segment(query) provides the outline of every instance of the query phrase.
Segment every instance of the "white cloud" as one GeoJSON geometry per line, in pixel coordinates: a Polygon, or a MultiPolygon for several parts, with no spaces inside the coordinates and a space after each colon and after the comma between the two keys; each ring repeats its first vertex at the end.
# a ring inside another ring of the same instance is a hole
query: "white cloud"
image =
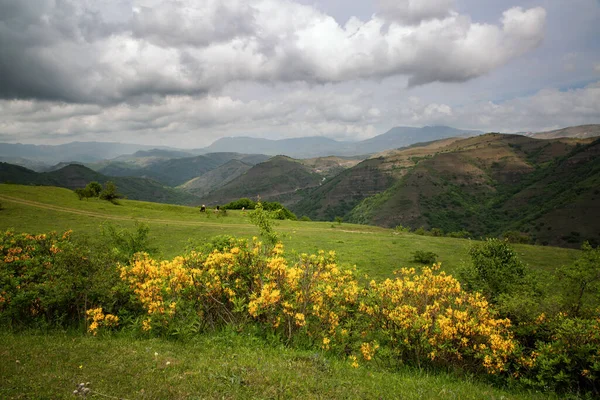
{"type": "Polygon", "coordinates": [[[412,125],[444,124],[466,128],[472,128],[500,132],[539,131],[575,125],[600,123],[600,81],[588,85],[584,88],[562,91],[555,89],[545,89],[527,97],[521,97],[498,103],[488,101],[454,107],[444,104],[428,103],[416,98],[412,98],[396,110],[397,122],[403,122],[412,125]]]}
{"type": "Polygon", "coordinates": [[[188,148],[204,146],[223,136],[248,136],[275,138],[321,135],[344,140],[366,139],[397,125],[418,126],[440,124],[491,131],[513,132],[518,131],[540,131],[573,125],[600,122],[600,81],[582,88],[566,91],[544,89],[530,96],[517,98],[503,102],[484,101],[461,105],[452,105],[439,102],[427,102],[415,96],[398,100],[398,104],[378,104],[370,92],[363,90],[340,91],[336,86],[327,87],[300,85],[291,91],[284,85],[265,95],[265,100],[240,100],[228,95],[196,97],[190,96],[168,96],[154,102],[135,105],[120,104],[107,107],[34,101],[0,101],[0,132],[17,137],[20,142],[40,142],[53,143],[86,140],[137,142],[142,138],[144,143],[188,148]]]}
{"type": "Polygon", "coordinates": [[[452,2],[443,0],[402,1],[396,5],[424,20],[414,26],[401,20],[388,21],[376,15],[366,22],[353,17],[342,27],[334,18],[311,7],[284,0],[258,0],[250,3],[239,0],[218,1],[166,0],[152,2],[152,9],[142,5],[133,7],[129,20],[109,21],[88,1],[65,0],[60,2],[43,2],[35,9],[19,3],[0,27],[0,32],[10,45],[0,54],[0,72],[5,78],[0,87],[0,97],[53,99],[73,102],[106,103],[147,101],[148,97],[171,95],[200,95],[219,92],[227,84],[234,81],[283,82],[301,81],[317,84],[404,75],[409,77],[411,86],[435,82],[461,82],[486,74],[536,47],[544,37],[545,10],[513,8],[504,12],[500,25],[480,24],[454,12],[447,12],[452,2]]]}
{"type": "Polygon", "coordinates": [[[433,19],[441,19],[450,15],[455,5],[455,0],[378,0],[378,5],[381,12],[381,16],[387,20],[410,24],[419,23],[424,20],[433,19]]]}

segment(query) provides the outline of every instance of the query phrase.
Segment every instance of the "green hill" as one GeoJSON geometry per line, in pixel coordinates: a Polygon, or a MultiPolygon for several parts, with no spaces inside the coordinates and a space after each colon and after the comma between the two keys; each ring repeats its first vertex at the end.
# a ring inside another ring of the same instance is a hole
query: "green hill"
{"type": "Polygon", "coordinates": [[[578,247],[585,240],[600,242],[600,210],[595,204],[600,180],[597,155],[600,142],[580,141],[573,139],[539,140],[516,135],[489,134],[479,137],[458,141],[425,158],[421,159],[387,190],[365,200],[349,214],[349,221],[392,227],[399,224],[412,227],[440,228],[447,232],[465,230],[477,235],[499,235],[505,231],[516,230],[529,236],[532,241],[547,244],[578,247]]]}
{"type": "Polygon", "coordinates": [[[331,220],[337,216],[347,217],[351,210],[363,200],[384,191],[400,178],[421,159],[432,155],[441,148],[458,140],[457,138],[452,138],[394,151],[387,151],[362,162],[355,166],[345,170],[338,175],[324,182],[322,186],[307,194],[305,198],[297,204],[292,206],[293,211],[299,215],[306,215],[313,219],[324,220],[331,220]]]}
{"type": "Polygon", "coordinates": [[[206,196],[211,192],[223,186],[248,171],[252,166],[241,161],[233,159],[222,165],[208,172],[185,183],[179,187],[181,189],[198,196],[206,196]]]}
{"type": "Polygon", "coordinates": [[[0,183],[12,183],[30,185],[56,186],[71,189],[84,188],[90,181],[96,181],[103,184],[108,181],[113,181],[117,186],[119,192],[128,198],[136,200],[150,201],[175,204],[195,204],[199,201],[196,196],[177,189],[166,187],[155,181],[150,179],[130,177],[110,177],[90,169],[82,165],[72,164],[55,171],[43,173],[38,173],[19,166],[4,163],[0,163],[0,183]]]}
{"type": "Polygon", "coordinates": [[[160,160],[149,164],[144,167],[140,167],[134,164],[121,162],[109,164],[99,170],[100,173],[112,176],[128,176],[141,177],[153,179],[165,185],[174,187],[184,183],[213,169],[219,166],[219,162],[204,156],[193,156],[195,157],[175,158],[160,160]]]}
{"type": "Polygon", "coordinates": [[[302,190],[318,186],[322,182],[322,177],[300,162],[285,156],[276,156],[265,162],[256,165],[227,184],[203,197],[202,201],[208,204],[224,204],[242,197],[255,198],[259,195],[263,200],[274,201],[279,201],[285,204],[295,203],[302,198],[302,190]]]}

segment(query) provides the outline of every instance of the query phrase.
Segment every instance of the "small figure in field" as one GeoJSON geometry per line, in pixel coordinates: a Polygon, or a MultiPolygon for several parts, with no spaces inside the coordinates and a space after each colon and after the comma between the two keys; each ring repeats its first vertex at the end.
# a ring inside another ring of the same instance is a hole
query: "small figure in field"
{"type": "Polygon", "coordinates": [[[221,206],[217,205],[214,211],[215,214],[218,214],[220,211],[220,207],[221,206]]]}
{"type": "Polygon", "coordinates": [[[203,203],[200,208],[200,212],[206,212],[206,207],[203,203]]]}
{"type": "Polygon", "coordinates": [[[245,208],[246,207],[242,207],[242,211],[243,215],[246,215],[245,208]]]}

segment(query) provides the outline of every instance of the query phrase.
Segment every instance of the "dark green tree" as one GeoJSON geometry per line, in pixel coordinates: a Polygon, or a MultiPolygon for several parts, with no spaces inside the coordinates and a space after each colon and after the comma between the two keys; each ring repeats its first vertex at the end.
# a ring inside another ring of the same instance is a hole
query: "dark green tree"
{"type": "Polygon", "coordinates": [[[102,191],[103,189],[101,184],[95,181],[93,181],[88,183],[85,189],[86,190],[88,191],[91,196],[89,197],[98,197],[102,191]]]}
{"type": "Polygon", "coordinates": [[[115,184],[111,181],[109,181],[104,184],[104,188],[101,192],[99,196],[101,199],[109,201],[113,203],[114,204],[116,204],[118,199],[123,197],[122,195],[117,192],[117,188],[115,184]]]}

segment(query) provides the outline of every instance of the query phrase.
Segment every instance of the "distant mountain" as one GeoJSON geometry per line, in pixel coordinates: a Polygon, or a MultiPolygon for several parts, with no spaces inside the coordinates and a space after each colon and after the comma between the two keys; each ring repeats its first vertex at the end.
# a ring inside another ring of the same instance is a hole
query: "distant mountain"
{"type": "Polygon", "coordinates": [[[0,183],[10,183],[30,185],[39,185],[63,187],[73,189],[85,187],[91,181],[97,181],[101,183],[112,181],[116,184],[119,192],[130,199],[165,203],[194,205],[198,203],[198,198],[191,194],[176,189],[165,187],[159,183],[149,179],[126,177],[109,177],[92,170],[82,165],[72,164],[51,172],[38,173],[20,166],[4,163],[0,163],[0,183]]]}
{"type": "Polygon", "coordinates": [[[136,164],[123,162],[112,162],[98,170],[100,173],[111,176],[132,177],[141,177],[153,179],[168,186],[178,186],[219,166],[219,163],[210,158],[203,156],[193,156],[195,157],[178,158],[174,158],[157,161],[144,167],[140,167],[136,164]]]}
{"type": "Polygon", "coordinates": [[[482,135],[483,131],[463,130],[445,126],[426,126],[421,128],[403,127],[396,127],[391,129],[385,133],[363,141],[358,144],[363,153],[376,153],[391,149],[396,149],[406,147],[416,143],[433,141],[453,137],[468,137],[482,135]]]}
{"type": "Polygon", "coordinates": [[[535,133],[529,136],[540,139],[571,138],[587,138],[596,137],[600,136],[600,124],[596,124],[594,125],[585,125],[570,127],[562,129],[545,132],[535,133]]]}
{"type": "Polygon", "coordinates": [[[227,184],[231,181],[248,171],[252,166],[241,161],[233,159],[216,168],[183,184],[179,188],[200,197],[208,195],[211,192],[227,184]]]}
{"type": "Polygon", "coordinates": [[[276,156],[265,162],[258,164],[220,188],[203,197],[202,202],[209,204],[223,204],[244,197],[256,199],[258,195],[264,200],[279,201],[285,204],[295,203],[302,198],[302,191],[319,185],[322,181],[322,176],[311,171],[311,169],[298,161],[285,156],[276,156]]]}
{"type": "MultiPolygon", "coordinates": [[[[136,177],[143,177],[153,179],[168,186],[178,186],[207,173],[232,160],[238,160],[247,165],[251,166],[267,160],[269,156],[258,154],[245,154],[229,152],[225,153],[211,153],[195,156],[164,158],[158,156],[187,154],[182,152],[162,151],[153,150],[149,152],[138,152],[133,155],[117,157],[116,159],[103,162],[92,166],[99,172],[107,176],[136,177]]],[[[223,173],[224,169],[216,174],[223,173]]]]}
{"type": "Polygon", "coordinates": [[[262,162],[266,161],[272,157],[264,154],[253,154],[230,152],[217,152],[213,153],[207,153],[202,155],[215,161],[220,165],[222,165],[232,160],[237,160],[249,165],[255,165],[262,162]]]}
{"type": "Polygon", "coordinates": [[[131,154],[121,155],[113,159],[104,161],[100,164],[105,165],[112,163],[119,162],[131,164],[143,168],[155,163],[171,159],[190,157],[196,155],[189,152],[174,150],[153,149],[149,150],[141,150],[131,154]]]}
{"type": "Polygon", "coordinates": [[[324,137],[309,137],[275,140],[246,137],[226,137],[217,140],[211,145],[202,150],[209,152],[230,151],[237,152],[256,153],[270,155],[284,155],[295,158],[306,158],[324,156],[336,154],[352,154],[354,144],[350,142],[340,142],[324,137]]]}
{"type": "Polygon", "coordinates": [[[49,164],[41,162],[20,157],[0,156],[0,162],[9,163],[15,165],[19,165],[37,172],[42,172],[49,168],[49,164]]]}
{"type": "Polygon", "coordinates": [[[73,142],[68,144],[56,145],[41,145],[0,143],[0,157],[16,157],[52,165],[62,162],[74,161],[86,163],[91,163],[106,159],[111,159],[124,154],[131,154],[141,150],[150,150],[156,148],[156,146],[117,143],[111,142],[73,142]]]}
{"type": "Polygon", "coordinates": [[[202,150],[207,152],[216,151],[227,151],[261,153],[271,155],[285,155],[295,158],[308,158],[328,156],[332,155],[345,156],[377,153],[386,150],[404,147],[415,143],[436,140],[451,137],[467,137],[483,134],[481,131],[464,130],[443,126],[427,126],[422,128],[404,127],[396,127],[381,135],[359,142],[338,141],[323,137],[312,137],[274,140],[244,137],[232,137],[222,138],[202,150]]]}

